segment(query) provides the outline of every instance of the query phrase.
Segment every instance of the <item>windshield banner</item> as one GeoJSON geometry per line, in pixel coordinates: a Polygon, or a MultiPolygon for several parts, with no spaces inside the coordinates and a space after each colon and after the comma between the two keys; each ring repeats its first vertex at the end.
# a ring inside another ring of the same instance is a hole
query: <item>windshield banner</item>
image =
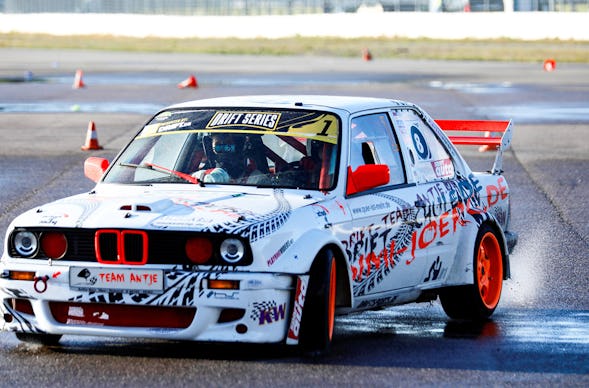
{"type": "Polygon", "coordinates": [[[142,131],[139,137],[149,137],[172,133],[185,132],[229,132],[259,134],[270,134],[311,139],[334,144],[338,142],[339,120],[335,115],[323,112],[303,111],[274,111],[252,110],[225,110],[168,111],[157,115],[142,131]]]}

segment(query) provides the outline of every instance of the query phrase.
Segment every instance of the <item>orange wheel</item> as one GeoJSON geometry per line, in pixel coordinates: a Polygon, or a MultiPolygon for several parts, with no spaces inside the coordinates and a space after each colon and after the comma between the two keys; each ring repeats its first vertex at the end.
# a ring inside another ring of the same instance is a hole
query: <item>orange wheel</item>
{"type": "Polygon", "coordinates": [[[482,238],[479,245],[476,261],[476,277],[480,299],[487,309],[494,309],[497,305],[499,301],[502,289],[503,269],[501,248],[495,235],[491,232],[487,232],[482,238]]]}
{"type": "Polygon", "coordinates": [[[474,248],[473,262],[474,274],[473,284],[468,284],[443,288],[439,294],[441,303],[444,310],[449,317],[454,319],[471,320],[479,321],[488,319],[493,313],[499,302],[502,290],[504,270],[503,262],[505,253],[501,247],[499,238],[493,228],[489,225],[483,224],[478,232],[474,248]]]}
{"type": "Polygon", "coordinates": [[[332,339],[335,319],[336,285],[336,264],[335,260],[331,260],[330,273],[329,291],[328,304],[328,335],[330,342],[332,339]]]}

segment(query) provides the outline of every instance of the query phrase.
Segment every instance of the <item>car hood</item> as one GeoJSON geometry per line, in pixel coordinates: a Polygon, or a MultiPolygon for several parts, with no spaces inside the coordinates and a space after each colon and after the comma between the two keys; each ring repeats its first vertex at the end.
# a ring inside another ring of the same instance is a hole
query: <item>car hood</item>
{"type": "Polygon", "coordinates": [[[165,230],[185,230],[238,233],[243,235],[245,230],[264,224],[273,223],[275,227],[287,220],[294,209],[315,203],[324,198],[321,194],[303,191],[290,192],[281,190],[231,186],[204,187],[180,185],[142,186],[130,186],[106,184],[100,184],[91,192],[66,198],[40,206],[27,212],[15,219],[13,226],[43,226],[73,228],[119,228],[165,230]]]}

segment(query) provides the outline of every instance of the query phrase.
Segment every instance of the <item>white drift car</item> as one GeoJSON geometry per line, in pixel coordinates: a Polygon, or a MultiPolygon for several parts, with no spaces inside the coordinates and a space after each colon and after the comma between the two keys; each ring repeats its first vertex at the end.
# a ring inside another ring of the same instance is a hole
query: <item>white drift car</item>
{"type": "Polygon", "coordinates": [[[480,320],[489,318],[499,303],[503,280],[509,278],[509,254],[518,237],[509,231],[509,189],[501,167],[502,153],[509,145],[512,130],[509,122],[435,121],[414,104],[386,99],[321,96],[257,96],[202,100],[175,105],[156,114],[112,162],[93,156],[85,164],[86,175],[98,183],[92,191],[39,206],[16,218],[9,227],[0,266],[0,306],[5,330],[14,331],[20,340],[54,344],[63,335],[83,335],[158,338],[179,340],[297,344],[310,353],[325,351],[333,338],[334,315],[438,298],[450,318],[480,320]],[[494,167],[487,173],[472,172],[453,144],[477,144],[497,150],[494,167]],[[468,130],[482,131],[481,135],[463,135],[468,130]],[[444,130],[461,131],[449,137],[444,130]]]}

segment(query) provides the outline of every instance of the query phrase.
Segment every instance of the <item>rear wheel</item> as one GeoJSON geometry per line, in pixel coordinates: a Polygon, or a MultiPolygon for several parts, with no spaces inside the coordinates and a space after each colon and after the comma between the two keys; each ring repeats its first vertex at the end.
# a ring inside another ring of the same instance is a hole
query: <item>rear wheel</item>
{"type": "Polygon", "coordinates": [[[301,324],[300,343],[303,351],[308,355],[320,355],[328,352],[333,336],[335,317],[336,293],[336,261],[331,250],[326,250],[319,255],[314,262],[311,268],[309,284],[305,300],[301,324]]]}
{"type": "Polygon", "coordinates": [[[17,338],[18,339],[23,342],[35,344],[40,345],[44,345],[48,346],[57,345],[62,336],[55,334],[49,334],[27,333],[15,333],[17,338]]]}
{"type": "Polygon", "coordinates": [[[503,253],[496,233],[489,225],[483,225],[479,230],[476,241],[473,260],[474,276],[474,285],[451,287],[443,290],[440,294],[440,299],[443,309],[449,317],[454,319],[483,320],[489,318],[493,313],[498,304],[501,295],[503,280],[503,253]]]}

